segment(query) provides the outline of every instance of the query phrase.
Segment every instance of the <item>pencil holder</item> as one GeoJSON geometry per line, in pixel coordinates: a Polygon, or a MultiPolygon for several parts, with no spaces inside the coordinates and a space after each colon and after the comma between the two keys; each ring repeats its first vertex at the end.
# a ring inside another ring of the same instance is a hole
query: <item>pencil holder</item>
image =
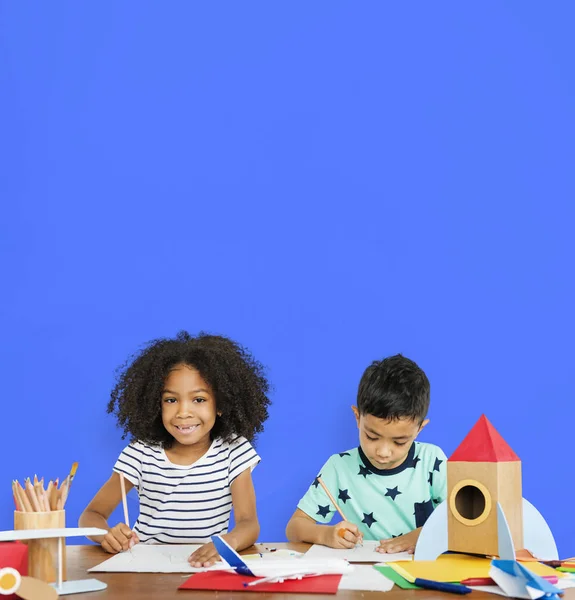
{"type": "MultiPolygon", "coordinates": [[[[56,583],[58,576],[58,538],[25,540],[28,547],[28,575],[48,583],[56,583]]],[[[14,530],[45,529],[65,529],[65,510],[45,512],[14,512],[14,530]]],[[[62,572],[63,580],[66,580],[66,574],[65,537],[62,541],[62,572]]]]}

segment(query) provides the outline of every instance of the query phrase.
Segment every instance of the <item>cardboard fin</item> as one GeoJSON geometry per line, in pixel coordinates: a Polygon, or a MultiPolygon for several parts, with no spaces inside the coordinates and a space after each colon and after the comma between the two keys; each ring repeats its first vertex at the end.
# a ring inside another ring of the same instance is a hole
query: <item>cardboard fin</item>
{"type": "Polygon", "coordinates": [[[498,551],[499,559],[515,561],[516,559],[513,541],[511,533],[501,505],[498,501],[497,504],[497,522],[498,544],[498,551]]]}
{"type": "Polygon", "coordinates": [[[428,518],[421,531],[418,539],[414,555],[414,560],[419,560],[432,561],[448,550],[447,500],[437,506],[428,518]]]}
{"type": "Polygon", "coordinates": [[[541,560],[559,560],[558,550],[552,533],[544,518],[541,514],[530,502],[523,498],[523,517],[524,539],[524,547],[541,560]]]}

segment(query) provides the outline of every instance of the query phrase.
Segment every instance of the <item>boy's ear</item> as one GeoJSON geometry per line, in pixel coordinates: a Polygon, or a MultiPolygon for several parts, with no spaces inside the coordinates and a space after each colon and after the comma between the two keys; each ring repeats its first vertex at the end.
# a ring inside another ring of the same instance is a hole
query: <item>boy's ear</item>
{"type": "Polygon", "coordinates": [[[354,405],[351,407],[353,412],[356,419],[357,425],[359,429],[360,414],[358,410],[357,406],[354,405]]]}
{"type": "Polygon", "coordinates": [[[425,419],[421,424],[418,433],[420,433],[425,426],[429,423],[429,419],[425,419]]]}

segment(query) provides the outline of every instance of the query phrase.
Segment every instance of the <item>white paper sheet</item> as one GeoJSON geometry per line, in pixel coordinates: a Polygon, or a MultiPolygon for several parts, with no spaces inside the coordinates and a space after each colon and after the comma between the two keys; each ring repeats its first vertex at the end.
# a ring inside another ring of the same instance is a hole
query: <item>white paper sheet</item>
{"type": "Polygon", "coordinates": [[[338,588],[340,590],[375,591],[386,592],[391,590],[394,586],[394,582],[379,572],[372,565],[354,565],[354,572],[343,575],[338,588]]]}
{"type": "Polygon", "coordinates": [[[92,572],[128,572],[151,573],[190,573],[229,568],[220,561],[208,569],[204,568],[200,569],[191,567],[188,562],[188,557],[201,546],[197,545],[159,545],[137,544],[130,550],[115,555],[87,571],[92,572]]]}
{"type": "Polygon", "coordinates": [[[406,552],[391,554],[383,554],[375,551],[379,545],[378,541],[371,540],[363,541],[363,546],[357,546],[351,550],[341,549],[335,549],[319,545],[313,545],[305,554],[305,558],[324,559],[332,559],[336,558],[348,560],[349,562],[368,563],[383,563],[408,560],[412,560],[413,556],[406,552]]]}

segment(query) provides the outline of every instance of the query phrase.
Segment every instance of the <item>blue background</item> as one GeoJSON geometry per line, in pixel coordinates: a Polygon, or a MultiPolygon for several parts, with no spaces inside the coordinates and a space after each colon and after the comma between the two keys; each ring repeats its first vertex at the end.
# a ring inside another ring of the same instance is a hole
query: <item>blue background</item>
{"type": "Polygon", "coordinates": [[[67,507],[70,526],[108,475],[124,443],[105,409],[116,367],[145,341],[184,329],[227,334],[249,347],[265,365],[274,386],[272,414],[257,447],[264,460],[254,473],[264,541],[280,541],[293,508],[328,455],[358,444],[351,410],[361,372],[372,360],[401,351],[424,367],[432,383],[431,422],[421,439],[438,443],[450,455],[483,411],[523,460],[524,493],[547,517],[563,555],[575,555],[572,499],[574,395],[575,389],[573,236],[575,177],[574,3],[502,2],[261,1],[34,3],[13,0],[0,2],[1,176],[1,310],[2,442],[0,528],[12,528],[11,478],[64,476],[75,459],[81,463],[67,507]]]}

